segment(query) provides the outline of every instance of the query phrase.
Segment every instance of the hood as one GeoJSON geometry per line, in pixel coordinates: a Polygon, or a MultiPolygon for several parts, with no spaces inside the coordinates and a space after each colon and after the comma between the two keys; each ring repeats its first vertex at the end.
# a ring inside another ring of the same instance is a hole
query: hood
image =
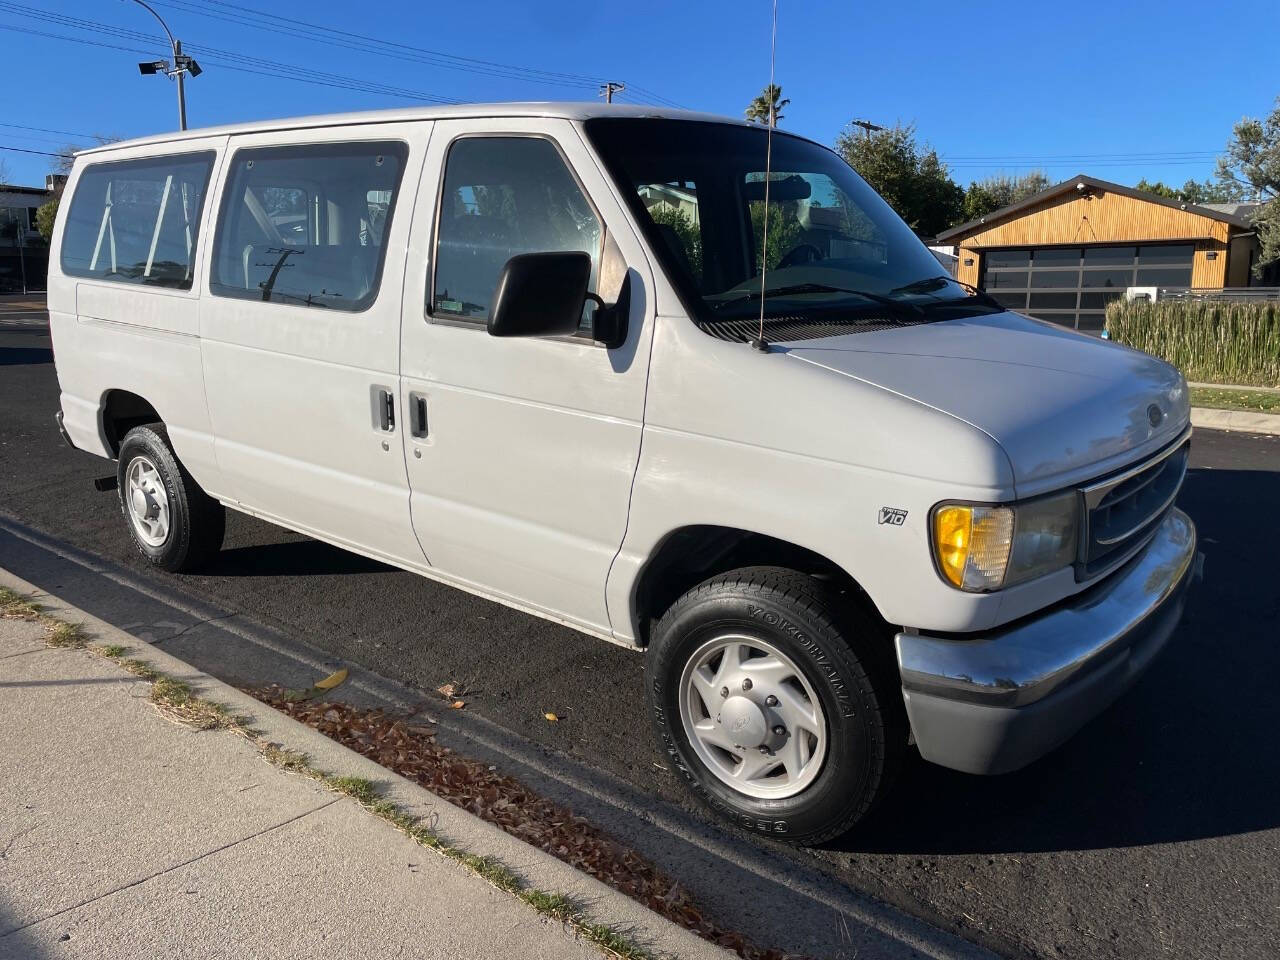
{"type": "Polygon", "coordinates": [[[998,441],[1010,459],[1019,496],[1027,496],[1103,473],[1155,450],[1181,433],[1189,421],[1189,402],[1184,379],[1174,367],[1145,353],[1011,313],[991,315],[774,345],[777,351],[909,398],[969,423],[998,441]]]}

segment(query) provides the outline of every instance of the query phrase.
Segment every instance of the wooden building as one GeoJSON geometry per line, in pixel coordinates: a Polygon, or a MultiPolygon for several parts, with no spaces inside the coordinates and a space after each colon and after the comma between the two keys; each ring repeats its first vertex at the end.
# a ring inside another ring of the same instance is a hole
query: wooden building
{"type": "Polygon", "coordinates": [[[1127,287],[1176,287],[1217,288],[1248,285],[1259,245],[1251,223],[1237,211],[1189,204],[1082,175],[1052,187],[1036,195],[939,234],[938,243],[957,245],[957,279],[983,288],[1006,307],[1092,333],[1103,329],[1105,303],[1122,296],[1127,287]]]}

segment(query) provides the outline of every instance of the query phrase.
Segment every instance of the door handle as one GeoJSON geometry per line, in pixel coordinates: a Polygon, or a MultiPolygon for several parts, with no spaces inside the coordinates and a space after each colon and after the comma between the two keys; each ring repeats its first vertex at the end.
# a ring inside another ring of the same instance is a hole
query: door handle
{"type": "Polygon", "coordinates": [[[393,432],[395,427],[394,395],[386,389],[378,389],[378,396],[379,418],[380,429],[386,432],[393,432]]]}
{"type": "Polygon", "coordinates": [[[415,438],[424,439],[428,436],[428,424],[426,396],[412,392],[409,397],[410,419],[410,432],[415,438]]]}

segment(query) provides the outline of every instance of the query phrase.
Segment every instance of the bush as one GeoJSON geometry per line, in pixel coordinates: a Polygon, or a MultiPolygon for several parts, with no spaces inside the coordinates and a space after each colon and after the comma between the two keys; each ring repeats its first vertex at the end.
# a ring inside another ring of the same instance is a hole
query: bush
{"type": "Polygon", "coordinates": [[[1107,306],[1107,330],[1113,340],[1158,356],[1177,366],[1190,381],[1267,386],[1280,386],[1280,303],[1145,301],[1116,301],[1107,306]]]}

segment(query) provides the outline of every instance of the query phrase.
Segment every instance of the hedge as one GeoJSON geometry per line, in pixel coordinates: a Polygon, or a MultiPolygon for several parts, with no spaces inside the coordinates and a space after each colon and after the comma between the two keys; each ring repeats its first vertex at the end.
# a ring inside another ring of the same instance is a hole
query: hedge
{"type": "Polygon", "coordinates": [[[1106,309],[1107,330],[1112,339],[1163,358],[1178,367],[1190,381],[1280,387],[1280,302],[1114,301],[1106,309]]]}

